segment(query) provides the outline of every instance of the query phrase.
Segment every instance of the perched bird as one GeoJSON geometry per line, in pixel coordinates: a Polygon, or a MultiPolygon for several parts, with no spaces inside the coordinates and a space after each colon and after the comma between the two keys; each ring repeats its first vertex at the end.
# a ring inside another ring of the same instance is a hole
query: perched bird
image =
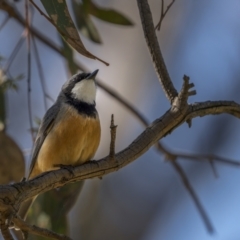
{"type": "MultiPolygon", "coordinates": [[[[48,110],[43,118],[41,125],[38,132],[33,151],[31,163],[28,178],[31,179],[44,172],[56,169],[59,165],[74,166],[80,165],[90,160],[94,155],[99,145],[101,132],[100,123],[97,111],[95,107],[96,89],[96,85],[95,78],[99,70],[96,70],[91,73],[81,73],[73,76],[64,84],[58,97],[54,105],[48,110]]],[[[26,218],[26,214],[34,199],[29,199],[20,206],[19,214],[22,218],[26,218]]]]}

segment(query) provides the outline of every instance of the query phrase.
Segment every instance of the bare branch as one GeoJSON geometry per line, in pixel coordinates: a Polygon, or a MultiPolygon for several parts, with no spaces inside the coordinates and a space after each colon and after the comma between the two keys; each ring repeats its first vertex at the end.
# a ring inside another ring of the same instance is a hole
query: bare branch
{"type": "Polygon", "coordinates": [[[206,226],[206,227],[210,233],[214,233],[215,232],[211,222],[199,200],[196,193],[195,192],[188,179],[180,165],[175,161],[171,161],[172,166],[173,166],[180,176],[182,181],[184,185],[187,189],[191,196],[194,200],[194,202],[197,208],[203,219],[206,226]]]}
{"type": "MultiPolygon", "coordinates": [[[[156,120],[126,148],[115,155],[115,161],[110,161],[108,156],[97,162],[90,162],[80,166],[72,168],[74,174],[70,174],[68,170],[62,169],[46,173],[45,173],[29,181],[14,184],[10,186],[0,186],[0,212],[7,207],[1,203],[1,199],[6,196],[10,197],[9,192],[13,193],[11,203],[19,203],[41,193],[57,187],[59,187],[68,183],[96,177],[101,177],[111,172],[113,172],[123,167],[136,159],[143,154],[154,144],[171,130],[183,123],[181,120],[177,121],[179,113],[169,110],[160,118],[156,120]]],[[[208,110],[209,114],[216,112],[217,104],[211,104],[212,108],[208,110]]],[[[234,110],[240,114],[240,105],[234,104],[239,106],[234,110]]],[[[222,113],[226,113],[228,109],[222,109],[222,113]]],[[[193,114],[187,112],[188,115],[193,116],[193,114]]],[[[229,107],[232,108],[232,101],[229,107]]]]}
{"type": "Polygon", "coordinates": [[[56,24],[52,21],[52,19],[45,14],[38,6],[39,5],[35,4],[36,3],[32,0],[29,0],[31,3],[43,17],[48,21],[55,27],[57,28],[56,24]]]}
{"type": "MultiPolygon", "coordinates": [[[[193,111],[192,105],[190,105],[188,111],[172,111],[172,109],[168,110],[163,116],[156,120],[144,131],[127,147],[114,156],[115,161],[112,161],[108,156],[98,161],[93,161],[77,167],[73,167],[70,172],[66,169],[61,169],[54,171],[44,173],[31,180],[10,185],[0,185],[0,212],[6,216],[6,219],[11,219],[11,215],[14,214],[20,203],[39,194],[55,188],[60,187],[68,183],[96,177],[101,177],[107,174],[118,170],[133,161],[146,152],[149,148],[170,131],[183,123],[185,119],[196,117],[196,115],[193,111]]],[[[240,105],[233,102],[221,101],[225,103],[225,107],[220,106],[218,101],[214,103],[210,102],[207,102],[207,110],[208,114],[225,113],[229,113],[240,118],[240,105]]],[[[202,114],[204,103],[195,103],[194,108],[202,114]]]]}
{"type": "Polygon", "coordinates": [[[159,46],[154,27],[153,23],[152,16],[147,0],[137,0],[140,15],[143,29],[147,45],[156,71],[160,82],[165,93],[168,99],[171,103],[173,102],[175,97],[177,97],[178,93],[174,87],[170,77],[166,66],[159,46]]]}
{"type": "MultiPolygon", "coordinates": [[[[13,18],[19,22],[24,28],[26,24],[26,21],[17,10],[17,9],[10,4],[9,3],[9,2],[5,0],[1,0],[0,3],[0,9],[7,12],[9,16],[13,18]]],[[[31,33],[35,36],[41,41],[52,49],[61,54],[61,51],[57,48],[56,44],[46,37],[41,34],[37,29],[31,26],[30,25],[30,29],[31,33]]]]}
{"type": "Polygon", "coordinates": [[[190,78],[188,76],[184,75],[183,80],[183,85],[181,90],[178,95],[179,96],[175,98],[172,104],[172,108],[173,110],[176,109],[183,111],[187,109],[188,105],[187,101],[189,96],[195,95],[196,93],[196,91],[195,90],[189,91],[190,89],[194,87],[194,85],[193,83],[189,83],[190,78]]]}
{"type": "Polygon", "coordinates": [[[158,23],[155,28],[156,29],[159,31],[161,27],[162,22],[164,18],[172,6],[174,4],[175,0],[172,0],[172,1],[167,7],[165,11],[164,10],[164,0],[161,0],[161,12],[160,19],[158,23]]]}
{"type": "Polygon", "coordinates": [[[15,225],[16,226],[20,229],[25,232],[35,234],[33,235],[38,235],[43,237],[47,237],[48,239],[65,240],[71,240],[71,238],[67,237],[68,236],[58,234],[52,231],[38,227],[34,225],[30,225],[28,224],[19,217],[17,216],[15,216],[12,220],[15,225]]]}
{"type": "Polygon", "coordinates": [[[29,1],[27,0],[25,0],[26,19],[26,25],[27,43],[27,47],[28,51],[27,58],[27,94],[28,112],[30,127],[31,131],[32,141],[34,141],[34,134],[32,130],[33,128],[33,124],[31,102],[31,40],[30,42],[31,38],[29,28],[30,24],[29,9],[29,1]]]}
{"type": "Polygon", "coordinates": [[[239,104],[238,104],[233,101],[225,101],[219,100],[221,101],[210,101],[202,102],[191,104],[189,106],[189,112],[186,116],[186,119],[191,119],[195,117],[202,117],[210,114],[217,115],[215,114],[227,113],[234,116],[238,118],[240,117],[239,104]]]}
{"type": "MultiPolygon", "coordinates": [[[[221,163],[233,166],[234,167],[238,167],[240,166],[240,162],[230,159],[221,157],[221,156],[216,155],[212,154],[197,154],[189,153],[175,152],[171,152],[172,155],[179,159],[194,160],[201,161],[205,160],[211,162],[211,161],[215,161],[221,163]]],[[[169,149],[168,151],[170,152],[169,149]]]]}
{"type": "Polygon", "coordinates": [[[114,160],[115,150],[116,133],[117,125],[114,124],[114,116],[112,113],[111,118],[110,132],[111,134],[110,149],[109,155],[110,159],[114,160]]]}
{"type": "Polygon", "coordinates": [[[25,29],[22,33],[22,34],[20,38],[17,42],[15,47],[14,47],[12,52],[9,57],[4,67],[4,72],[7,72],[9,69],[14,59],[21,47],[25,39],[26,33],[25,29]]]}
{"type": "Polygon", "coordinates": [[[36,42],[33,36],[32,38],[33,46],[35,54],[36,62],[39,73],[40,81],[42,89],[43,95],[43,97],[44,105],[46,112],[48,108],[47,105],[47,95],[46,86],[45,81],[46,83],[45,78],[43,72],[44,72],[42,66],[38,50],[36,42]]]}
{"type": "Polygon", "coordinates": [[[6,24],[10,18],[8,14],[6,17],[0,25],[0,32],[2,29],[6,24]]]}
{"type": "Polygon", "coordinates": [[[212,170],[215,177],[216,178],[218,178],[218,173],[213,159],[210,159],[209,162],[212,170]]]}

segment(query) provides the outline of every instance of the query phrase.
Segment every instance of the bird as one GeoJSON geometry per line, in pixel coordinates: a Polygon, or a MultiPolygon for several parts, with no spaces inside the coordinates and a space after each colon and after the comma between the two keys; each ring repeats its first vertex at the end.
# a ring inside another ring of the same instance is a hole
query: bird
{"type": "MultiPolygon", "coordinates": [[[[33,149],[31,162],[27,180],[29,180],[45,172],[57,169],[60,166],[77,166],[91,160],[95,154],[100,143],[101,131],[100,121],[96,107],[96,83],[95,78],[98,72],[98,69],[90,73],[79,73],[74,75],[63,85],[56,101],[47,111],[42,120],[35,142],[33,149]]],[[[22,203],[19,209],[18,214],[21,218],[26,219],[28,210],[32,204],[36,197],[35,197],[22,203]]]]}

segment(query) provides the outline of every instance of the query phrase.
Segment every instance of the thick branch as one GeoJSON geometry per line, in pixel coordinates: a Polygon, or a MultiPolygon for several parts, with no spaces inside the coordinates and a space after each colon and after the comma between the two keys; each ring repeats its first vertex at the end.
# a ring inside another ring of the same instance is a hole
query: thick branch
{"type": "Polygon", "coordinates": [[[193,119],[193,118],[198,117],[202,117],[208,115],[216,115],[224,113],[229,114],[238,118],[240,118],[240,105],[237,103],[233,101],[227,101],[221,100],[219,101],[213,101],[199,102],[191,104],[189,104],[184,118],[170,130],[170,132],[183,123],[193,119]]]}
{"type": "Polygon", "coordinates": [[[147,1],[148,0],[137,0],[140,15],[143,29],[148,48],[158,76],[160,82],[167,97],[171,103],[172,103],[174,99],[178,94],[172,83],[160,49],[156,35],[153,23],[152,16],[149,5],[147,1]]]}
{"type": "Polygon", "coordinates": [[[196,117],[202,117],[211,114],[216,115],[214,114],[218,114],[225,113],[230,114],[238,118],[240,118],[240,105],[236,103],[233,101],[205,101],[207,102],[202,102],[198,103],[190,104],[188,111],[189,112],[186,117],[188,119],[196,117]]]}
{"type": "Polygon", "coordinates": [[[82,180],[97,177],[101,177],[107,174],[118,170],[136,159],[143,154],[154,144],[161,138],[167,134],[172,130],[184,122],[184,119],[187,119],[208,114],[213,114],[228,113],[240,118],[240,105],[230,101],[221,101],[219,102],[213,102],[197,103],[189,106],[189,108],[185,116],[181,116],[181,113],[177,112],[168,111],[160,118],[156,120],[125,149],[115,155],[115,161],[111,161],[110,157],[106,157],[98,161],[93,161],[77,167],[72,168],[72,173],[65,169],[62,169],[45,173],[29,181],[14,184],[9,186],[5,185],[0,186],[0,211],[6,213],[12,211],[12,206],[18,206],[21,202],[34,196],[60,186],[64,185],[68,183],[82,180]],[[220,105],[224,103],[224,107],[220,105]]]}

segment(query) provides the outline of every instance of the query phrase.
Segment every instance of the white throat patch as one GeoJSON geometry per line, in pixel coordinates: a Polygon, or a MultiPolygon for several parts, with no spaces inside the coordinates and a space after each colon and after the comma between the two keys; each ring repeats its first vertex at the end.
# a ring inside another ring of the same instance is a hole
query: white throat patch
{"type": "Polygon", "coordinates": [[[94,81],[95,80],[87,79],[85,80],[83,80],[75,84],[75,85],[72,90],[73,97],[77,99],[90,104],[94,104],[96,96],[96,85],[94,81]]]}

